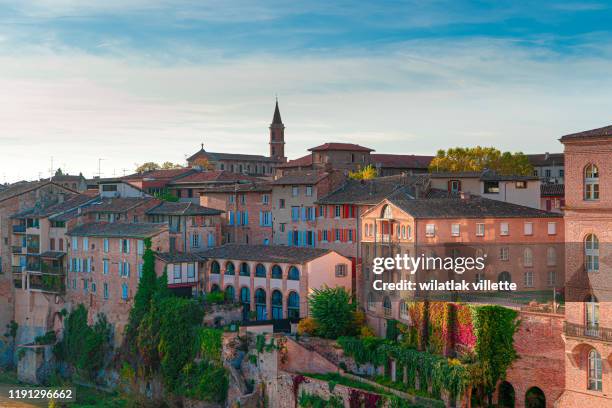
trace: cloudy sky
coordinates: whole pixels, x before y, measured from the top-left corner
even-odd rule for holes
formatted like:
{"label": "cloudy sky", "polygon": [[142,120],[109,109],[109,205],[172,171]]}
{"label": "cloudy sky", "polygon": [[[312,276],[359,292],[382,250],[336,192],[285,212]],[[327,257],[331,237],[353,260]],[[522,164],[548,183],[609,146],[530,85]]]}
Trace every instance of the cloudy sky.
{"label": "cloudy sky", "polygon": [[100,157],[103,176],[121,175],[144,161],[182,161],[204,142],[206,150],[267,154],[267,128],[272,118],[274,99],[277,94],[286,128],[287,154],[291,159],[304,154],[307,148],[326,141],[348,141],[370,146],[379,152],[432,154],[439,148],[480,144],[529,153],[560,150],[559,135],[612,124],[612,7],[609,2],[511,1],[296,1],[62,0],[0,1],[0,182],[48,176],[51,162],[72,173],[96,174]]}

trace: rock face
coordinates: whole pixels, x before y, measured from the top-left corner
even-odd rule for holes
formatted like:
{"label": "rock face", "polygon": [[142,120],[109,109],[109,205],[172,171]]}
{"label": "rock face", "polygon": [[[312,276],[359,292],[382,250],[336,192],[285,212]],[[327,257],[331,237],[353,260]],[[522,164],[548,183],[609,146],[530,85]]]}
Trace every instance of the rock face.
{"label": "rock face", "polygon": [[19,348],[17,370],[18,379],[23,382],[31,384],[40,384],[45,383],[54,370],[54,359],[51,345],[40,345],[36,346],[27,346]]}

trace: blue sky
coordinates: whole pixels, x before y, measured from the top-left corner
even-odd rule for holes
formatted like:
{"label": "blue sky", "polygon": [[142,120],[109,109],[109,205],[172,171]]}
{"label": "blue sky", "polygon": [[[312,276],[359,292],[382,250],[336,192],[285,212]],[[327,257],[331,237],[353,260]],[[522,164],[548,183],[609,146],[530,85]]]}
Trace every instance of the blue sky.
{"label": "blue sky", "polygon": [[120,175],[146,160],[181,162],[203,142],[208,150],[267,153],[267,129],[277,93],[286,127],[287,153],[291,159],[304,154],[307,148],[325,141],[351,141],[372,147],[379,152],[433,154],[437,149],[460,145],[494,145],[506,150],[530,152],[562,150],[557,138],[563,134],[610,124],[612,79],[611,2],[427,1],[388,1],[384,2],[312,1],[302,2],[115,0],[82,2],[74,0],[0,1],[0,90],[0,145],[7,158],[0,165],[0,182],[48,175],[50,163],[89,176],[96,172],[101,157],[103,176]]}

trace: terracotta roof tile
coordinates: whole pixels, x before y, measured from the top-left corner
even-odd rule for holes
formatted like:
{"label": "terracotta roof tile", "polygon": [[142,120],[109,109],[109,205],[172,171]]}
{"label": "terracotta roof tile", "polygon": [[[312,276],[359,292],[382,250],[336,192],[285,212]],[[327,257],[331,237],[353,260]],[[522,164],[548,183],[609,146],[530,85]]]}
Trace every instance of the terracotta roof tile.
{"label": "terracotta roof tile", "polygon": [[347,143],[342,143],[330,142],[332,143],[327,143],[308,149],[310,151],[318,151],[339,150],[356,151],[371,152],[375,150],[357,144]]}
{"label": "terracotta roof tile", "polygon": [[155,236],[168,229],[167,223],[116,223],[94,222],[78,226],[68,231],[66,235],[73,236],[110,237],[125,238],[146,238]]}

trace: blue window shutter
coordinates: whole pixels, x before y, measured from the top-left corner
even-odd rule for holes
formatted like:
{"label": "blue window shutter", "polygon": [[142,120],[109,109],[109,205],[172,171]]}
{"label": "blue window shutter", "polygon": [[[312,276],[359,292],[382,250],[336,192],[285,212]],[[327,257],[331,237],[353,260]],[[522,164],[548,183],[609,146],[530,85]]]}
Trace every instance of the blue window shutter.
{"label": "blue window shutter", "polygon": [[303,207],[301,209],[301,215],[302,213],[301,217],[304,222],[306,219],[306,209],[307,208]]}
{"label": "blue window shutter", "polygon": [[236,213],[236,225],[241,225],[241,213],[242,212],[238,211]]}
{"label": "blue window shutter", "polygon": [[298,232],[298,246],[302,246],[303,244],[303,238],[302,231],[298,231],[297,234]]}
{"label": "blue window shutter", "polygon": [[259,213],[259,225],[261,226],[265,225],[263,223],[263,213],[261,210]]}
{"label": "blue window shutter", "polygon": [[248,225],[248,212],[249,211],[245,210],[244,215],[244,222],[243,220],[244,225]]}
{"label": "blue window shutter", "polygon": [[290,231],[289,230],[287,234],[288,238],[288,246],[291,246],[292,244],[292,232]]}
{"label": "blue window shutter", "polygon": [[233,211],[229,211],[229,225],[233,225],[234,223],[234,215]]}

